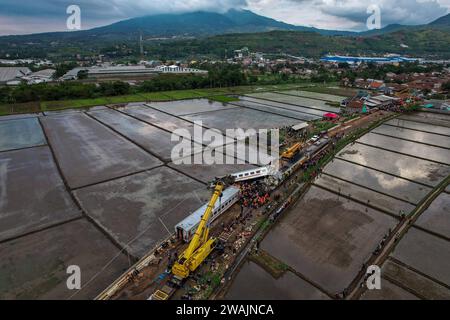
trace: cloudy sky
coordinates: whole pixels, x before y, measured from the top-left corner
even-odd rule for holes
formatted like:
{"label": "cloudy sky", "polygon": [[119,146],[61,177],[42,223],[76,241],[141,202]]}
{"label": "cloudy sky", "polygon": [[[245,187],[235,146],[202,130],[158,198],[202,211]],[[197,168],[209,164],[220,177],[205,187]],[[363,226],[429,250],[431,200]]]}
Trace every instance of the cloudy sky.
{"label": "cloudy sky", "polygon": [[375,4],[381,8],[381,21],[383,26],[394,23],[407,24],[422,24],[430,22],[450,11],[450,0],[80,0],[35,0],[31,1],[9,0],[0,0],[0,35],[17,34],[25,34],[49,31],[66,31],[67,7],[74,4],[81,8],[82,18],[82,28],[86,29],[111,23],[116,21],[139,16],[160,13],[170,13],[202,10],[209,11],[225,11],[231,8],[240,8],[252,10],[256,13],[297,25],[311,26],[324,29],[349,30],[363,31],[367,29],[366,22],[369,15],[367,11],[369,6]]}

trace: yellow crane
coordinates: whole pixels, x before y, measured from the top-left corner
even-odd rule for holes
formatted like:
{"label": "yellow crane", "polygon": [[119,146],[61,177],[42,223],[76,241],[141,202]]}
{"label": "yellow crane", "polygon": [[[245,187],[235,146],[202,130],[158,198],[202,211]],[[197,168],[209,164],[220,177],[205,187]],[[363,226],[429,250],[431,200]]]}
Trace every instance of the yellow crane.
{"label": "yellow crane", "polygon": [[218,240],[215,238],[209,238],[209,227],[208,223],[213,212],[216,202],[221,198],[223,190],[229,185],[234,183],[234,179],[231,177],[226,177],[216,181],[213,195],[210,200],[200,222],[195,234],[186,250],[179,256],[178,261],[172,266],[172,273],[178,280],[182,281],[186,278],[199,267],[215,248]]}
{"label": "yellow crane", "polygon": [[303,144],[301,143],[297,143],[292,146],[292,147],[288,149],[282,154],[282,158],[291,160],[290,159],[294,158],[295,155],[300,151],[303,146]]}

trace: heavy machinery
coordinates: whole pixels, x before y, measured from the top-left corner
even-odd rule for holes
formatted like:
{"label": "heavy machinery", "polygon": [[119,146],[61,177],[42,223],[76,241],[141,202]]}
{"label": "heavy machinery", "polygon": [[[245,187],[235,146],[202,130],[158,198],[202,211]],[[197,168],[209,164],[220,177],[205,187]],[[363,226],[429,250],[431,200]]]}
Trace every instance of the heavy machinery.
{"label": "heavy machinery", "polygon": [[296,143],[282,154],[282,158],[285,159],[292,160],[302,148],[304,144],[300,143]]}
{"label": "heavy machinery", "polygon": [[222,198],[222,192],[229,186],[235,183],[235,178],[231,176],[226,176],[228,177],[219,178],[212,184],[214,191],[199,224],[197,229],[186,250],[180,255],[178,259],[172,267],[171,272],[171,280],[163,288],[156,291],[150,298],[152,300],[169,300],[171,296],[173,296],[176,290],[175,287],[181,286],[184,282],[206,259],[217,246],[219,241],[217,238],[209,238],[209,222],[216,203]]}
{"label": "heavy machinery", "polygon": [[195,234],[192,239],[188,247],[179,257],[177,262],[172,266],[172,273],[175,278],[181,282],[188,278],[190,274],[196,270],[204,261],[216,247],[218,240],[215,238],[209,238],[209,221],[215,205],[217,201],[221,198],[223,189],[234,183],[234,177],[226,177],[217,180],[215,183],[214,192],[212,197],[209,202]]}

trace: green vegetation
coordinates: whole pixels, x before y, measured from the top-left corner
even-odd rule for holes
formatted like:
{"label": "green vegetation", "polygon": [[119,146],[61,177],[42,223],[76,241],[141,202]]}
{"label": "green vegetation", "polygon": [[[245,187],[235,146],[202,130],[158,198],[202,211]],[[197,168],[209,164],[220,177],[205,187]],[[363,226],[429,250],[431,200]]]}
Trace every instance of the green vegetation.
{"label": "green vegetation", "polygon": [[[276,90],[285,90],[299,88],[294,84],[266,85],[245,85],[233,87],[211,88],[151,92],[141,92],[141,88],[135,88],[120,82],[104,83],[97,88],[95,85],[76,82],[70,82],[57,85],[42,84],[33,86],[20,86],[15,88],[5,87],[0,87],[0,115],[16,114],[23,113],[31,113],[54,110],[85,108],[102,105],[121,104],[136,102],[181,100],[185,99],[202,98],[208,98],[216,101],[225,102],[231,102],[231,96],[254,92],[260,92]],[[20,100],[27,100],[28,98],[33,100],[29,102],[23,102]],[[125,94],[127,91],[131,93]],[[113,95],[105,95],[107,93]]]}
{"label": "green vegetation", "polygon": [[27,85],[23,84],[17,87],[4,87],[0,88],[0,104],[9,104],[39,101],[48,101],[82,99],[92,99],[104,97],[125,96],[158,92],[171,91],[169,98],[174,99],[183,99],[201,97],[202,95],[193,91],[189,91],[178,93],[173,91],[240,86],[249,84],[248,80],[238,65],[226,66],[211,66],[208,76],[190,75],[181,76],[177,75],[161,75],[151,80],[145,81],[140,86],[132,87],[127,83],[119,81],[109,82],[103,82],[98,85],[89,83],[73,82],[66,82],[55,85],[46,83],[34,85]]}
{"label": "green vegetation", "polygon": [[[317,58],[331,52],[358,55],[383,54],[388,52],[406,55],[418,56],[422,55],[446,58],[450,58],[450,33],[447,28],[415,27],[384,34],[370,34],[339,36],[325,35],[316,32],[296,31],[274,31],[263,33],[234,33],[209,37],[200,37],[193,39],[150,41],[145,42],[145,50],[151,59],[168,60],[188,59],[201,57],[217,59],[223,59],[230,56],[233,51],[246,46],[253,52],[263,52],[275,54],[289,54]],[[12,56],[43,58],[49,57],[63,61],[73,59],[74,55],[93,56],[102,54],[109,58],[126,60],[130,61],[139,56],[139,47],[137,43],[137,37],[120,37],[116,36],[104,37],[86,37],[79,33],[66,33],[58,35],[52,34],[40,35],[37,42],[32,36],[12,37],[6,37],[0,38],[0,58],[7,55]],[[401,47],[402,42],[409,47]],[[33,47],[27,44],[33,42]]]}
{"label": "green vegetation", "polygon": [[406,108],[405,109],[406,112],[413,112],[418,111],[423,107],[419,104],[415,104]]}
{"label": "green vegetation", "polygon": [[199,98],[203,97],[203,95],[198,93],[198,92],[191,90],[182,90],[184,91],[179,91],[165,92],[161,93],[167,96],[173,100],[177,100],[192,99]]}
{"label": "green vegetation", "polygon": [[82,99],[62,101],[45,101],[40,104],[40,111],[45,111],[58,110],[72,108],[74,109],[90,107],[109,104],[108,98],[96,98],[94,99]]}
{"label": "green vegetation", "polygon": [[61,77],[67,73],[69,71],[79,66],[78,65],[76,62],[71,62],[69,63],[63,63],[56,65],[55,69],[56,71],[54,75],[54,78],[57,79]]}
{"label": "green vegetation", "polygon": [[263,232],[265,232],[270,226],[272,224],[270,220],[268,219],[264,219],[259,222],[259,224],[258,229],[262,231]]}
{"label": "green vegetation", "polygon": [[358,118],[361,116],[358,114],[354,114],[347,116],[342,119],[344,121],[342,122],[347,122],[354,119]]}
{"label": "green vegetation", "polygon": [[212,272],[210,271],[205,274],[199,279],[198,284],[203,287],[207,288],[203,290],[200,293],[200,300],[204,300],[208,299],[215,289],[220,285],[224,272],[223,270],[219,269],[219,270]]}
{"label": "green vegetation", "polygon": [[[362,37],[349,36],[345,37],[327,36],[312,32],[278,31],[267,32],[262,37],[260,33],[222,35],[209,38],[162,44],[152,52],[165,56],[169,56],[175,53],[189,55],[213,55],[219,57],[223,57],[225,50],[235,50],[246,46],[253,52],[285,53],[313,57],[320,57],[330,52],[343,52],[354,55],[365,54],[377,54],[391,52],[400,54],[421,55],[434,54],[444,57],[450,57],[450,47],[443,45],[450,42],[450,34],[447,30],[433,29],[404,30],[380,36]],[[409,48],[401,48],[400,43],[407,43]]]}
{"label": "green vegetation", "polygon": [[347,97],[351,97],[355,96],[358,92],[358,90],[352,89],[350,88],[338,87],[337,88],[338,84],[335,84],[335,86],[329,86],[331,85],[323,86],[315,86],[302,88],[303,91],[322,93],[335,95]]}
{"label": "green vegetation", "polygon": [[311,126],[313,127],[313,131],[309,134],[309,138],[313,137],[312,136],[320,134],[321,132],[330,130],[330,129],[335,127],[339,124],[328,121],[320,120],[316,120],[311,122]]}
{"label": "green vegetation", "polygon": [[[256,78],[256,83],[251,82],[237,65],[228,65],[214,66],[209,66],[209,72],[208,76],[191,75],[161,75],[151,80],[145,81],[140,85],[132,87],[127,83],[119,81],[107,82],[103,82],[98,85],[90,83],[74,82],[66,82],[58,84],[50,84],[46,83],[33,85],[29,85],[23,84],[16,87],[0,87],[0,104],[11,104],[41,101],[55,101],[93,99],[109,97],[121,97],[116,99],[112,99],[111,103],[139,101],[148,94],[162,93],[156,100],[165,100],[169,99],[174,100],[197,98],[212,94],[206,89],[215,89],[214,95],[225,95],[228,93],[240,93],[249,91],[247,85],[259,85]],[[225,92],[221,88],[228,88]],[[87,101],[86,105],[91,104]]]}
{"label": "green vegetation", "polygon": [[215,101],[218,102],[226,103],[239,101],[240,99],[236,97],[223,95],[217,95],[219,96],[214,96],[209,98],[209,100]]}
{"label": "green vegetation", "polygon": [[289,270],[289,266],[280,261],[263,250],[259,250],[258,253],[253,254],[248,258],[252,261],[256,263],[269,273],[276,279],[280,278],[285,272]]}
{"label": "green vegetation", "polygon": [[[157,102],[162,101],[160,102],[167,101],[173,100],[163,92],[151,92],[149,93],[143,93],[138,95],[138,96],[143,97],[145,101],[153,101]],[[137,100],[131,102],[138,102],[143,100],[141,99],[142,100]]]}

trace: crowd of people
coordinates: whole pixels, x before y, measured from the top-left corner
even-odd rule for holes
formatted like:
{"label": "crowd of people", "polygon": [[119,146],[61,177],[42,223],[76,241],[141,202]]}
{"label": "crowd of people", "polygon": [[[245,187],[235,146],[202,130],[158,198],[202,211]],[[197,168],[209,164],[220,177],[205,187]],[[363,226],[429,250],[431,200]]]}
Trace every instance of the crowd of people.
{"label": "crowd of people", "polygon": [[265,185],[257,181],[258,182],[247,183],[245,182],[240,184],[241,192],[241,203],[244,208],[248,208],[257,209],[262,207],[270,201],[270,195],[265,186]]}

